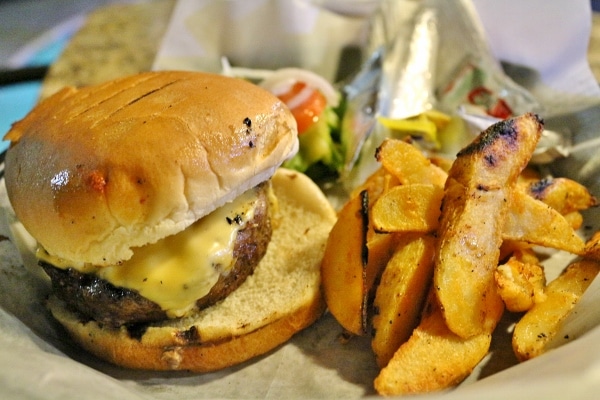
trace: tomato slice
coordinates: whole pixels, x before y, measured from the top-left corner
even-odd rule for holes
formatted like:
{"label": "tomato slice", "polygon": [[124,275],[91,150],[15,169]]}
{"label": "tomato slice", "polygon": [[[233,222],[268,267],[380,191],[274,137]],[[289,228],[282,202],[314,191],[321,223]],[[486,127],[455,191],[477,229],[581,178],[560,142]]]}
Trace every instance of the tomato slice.
{"label": "tomato slice", "polygon": [[277,95],[283,102],[287,104],[296,120],[298,127],[298,133],[302,135],[313,123],[317,122],[324,110],[327,104],[325,96],[318,90],[310,88],[303,82],[296,82],[287,92]]}

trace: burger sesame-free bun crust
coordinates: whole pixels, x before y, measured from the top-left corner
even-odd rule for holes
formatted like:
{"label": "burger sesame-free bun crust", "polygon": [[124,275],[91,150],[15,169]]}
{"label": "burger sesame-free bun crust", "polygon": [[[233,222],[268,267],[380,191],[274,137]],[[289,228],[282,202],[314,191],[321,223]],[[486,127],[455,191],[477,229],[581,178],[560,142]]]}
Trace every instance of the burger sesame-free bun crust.
{"label": "burger sesame-free bun crust", "polygon": [[336,219],[335,212],[318,187],[305,175],[280,168],[273,178],[273,187],[280,207],[274,225],[273,236],[266,255],[246,282],[221,302],[193,316],[149,326],[139,340],[130,336],[126,329],[107,329],[94,322],[81,322],[76,315],[66,310],[58,299],[51,298],[49,306],[54,316],[83,348],[109,362],[129,368],[153,370],[188,370],[200,372],[212,371],[235,365],[267,352],[288,340],[292,335],[311,324],[323,313],[325,306],[320,287],[320,266],[328,234]]}
{"label": "burger sesame-free bun crust", "polygon": [[40,103],[30,114],[14,125],[5,138],[13,142],[6,158],[5,176],[8,195],[17,216],[26,228],[51,255],[79,264],[111,265],[132,257],[131,248],[151,243],[180,231],[248,189],[269,178],[278,166],[298,149],[296,123],[288,109],[271,93],[240,79],[195,72],[149,72],[82,89],[67,88]]}

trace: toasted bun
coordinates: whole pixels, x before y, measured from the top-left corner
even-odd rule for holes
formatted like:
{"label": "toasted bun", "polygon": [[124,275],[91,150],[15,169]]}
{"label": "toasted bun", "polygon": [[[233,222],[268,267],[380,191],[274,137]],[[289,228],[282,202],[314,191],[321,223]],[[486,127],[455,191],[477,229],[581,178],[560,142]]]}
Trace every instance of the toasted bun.
{"label": "toasted bun", "polygon": [[6,158],[5,176],[8,195],[17,216],[26,228],[50,254],[77,264],[111,265],[131,257],[131,248],[153,242],[178,232],[253,186],[271,177],[277,167],[297,150],[296,122],[288,109],[272,94],[244,80],[197,72],[151,72],[120,79],[97,86],[80,89],[67,88],[42,102],[24,119],[16,123],[6,137],[12,144]]}
{"label": "toasted bun", "polygon": [[55,298],[51,298],[49,306],[54,316],[84,349],[112,363],[130,368],[156,370],[189,370],[201,372],[212,371],[235,365],[273,349],[316,320],[324,310],[325,306],[320,287],[320,265],[329,232],[336,219],[336,213],[318,187],[306,175],[280,168],[273,178],[273,188],[279,204],[273,236],[266,255],[256,269],[243,285],[221,302],[190,317],[149,326],[140,338],[132,338],[125,327],[118,329],[107,329],[92,321],[82,322]]}

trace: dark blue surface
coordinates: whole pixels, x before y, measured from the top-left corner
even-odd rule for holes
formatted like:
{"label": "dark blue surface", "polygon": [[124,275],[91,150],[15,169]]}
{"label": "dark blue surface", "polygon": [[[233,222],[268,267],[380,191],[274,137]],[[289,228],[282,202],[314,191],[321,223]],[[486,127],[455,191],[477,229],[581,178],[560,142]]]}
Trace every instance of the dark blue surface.
{"label": "dark blue surface", "polygon": [[[10,128],[12,124],[25,116],[32,108],[38,100],[41,87],[41,81],[33,81],[8,85],[0,87],[0,138],[3,138]],[[71,32],[53,42],[45,44],[34,52],[31,55],[22,66],[27,66],[50,65],[59,56],[71,35]],[[8,146],[8,142],[0,141],[0,152],[5,150]]]}
{"label": "dark blue surface", "polygon": [[[32,82],[27,82],[9,85],[0,88],[0,130],[2,138],[10,128],[11,124],[25,116],[32,108],[35,104],[37,100],[41,86],[41,82],[36,81]],[[5,150],[8,146],[8,142],[2,141],[0,144],[0,152]]]}

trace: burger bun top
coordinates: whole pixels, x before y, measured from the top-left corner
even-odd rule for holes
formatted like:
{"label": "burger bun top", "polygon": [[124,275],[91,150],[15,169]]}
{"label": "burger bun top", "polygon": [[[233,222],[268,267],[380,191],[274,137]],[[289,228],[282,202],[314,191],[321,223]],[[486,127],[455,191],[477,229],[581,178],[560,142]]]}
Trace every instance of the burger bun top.
{"label": "burger bun top", "polygon": [[40,103],[22,120],[14,124],[5,139],[12,142],[6,158],[5,176],[8,195],[17,216],[27,230],[50,255],[77,264],[112,265],[131,257],[133,247],[142,246],[178,232],[247,190],[271,177],[277,168],[298,150],[296,122],[288,109],[272,94],[244,80],[199,72],[163,71],[144,73],[81,89],[66,88]]}

